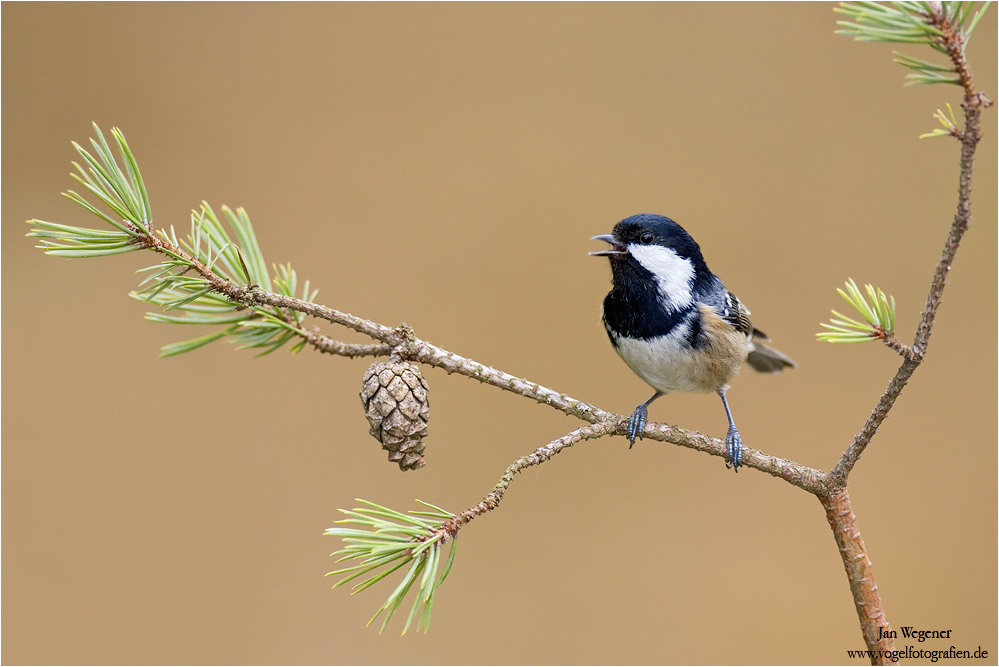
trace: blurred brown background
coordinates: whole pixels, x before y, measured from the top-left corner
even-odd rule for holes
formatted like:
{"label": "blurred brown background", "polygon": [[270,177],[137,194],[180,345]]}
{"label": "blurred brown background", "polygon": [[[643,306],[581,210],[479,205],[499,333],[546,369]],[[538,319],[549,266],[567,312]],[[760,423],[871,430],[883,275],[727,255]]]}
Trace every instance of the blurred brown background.
{"label": "blurred brown background", "polygon": [[[247,207],[269,262],[288,262],[320,288],[319,302],[392,325],[405,321],[432,342],[608,409],[627,413],[650,392],[612,352],[597,315],[610,281],[607,262],[586,255],[620,218],[645,210],[668,214],[692,231],[712,267],[752,309],[755,320],[801,367],[778,378],[744,373],[729,395],[747,445],[828,470],[862,424],[900,362],[888,349],[816,343],[817,324],[845,306],[834,291],[849,277],[878,285],[898,299],[901,337],[910,341],[955,206],[958,148],[954,140],[918,140],[936,108],[960,101],[957,87],[906,88],[888,45],[857,44],[835,34],[830,4],[3,4],[3,658],[4,663],[840,663],[863,644],[841,560],[816,499],[751,469],[736,477],[717,459],[663,444],[604,439],[579,446],[516,479],[501,509],[468,525],[427,636],[363,627],[393,585],[352,597],[324,577],[338,543],[321,534],[357,496],[406,510],[420,497],[457,512],[482,498],[512,460],[573,429],[578,422],[531,402],[430,368],[433,412],[426,469],[402,475],[369,436],[357,395],[367,362],[283,352],[258,360],[221,343],[180,358],[159,360],[159,346],[202,333],[143,321],[145,306],[126,297],[150,256],[67,261],[44,256],[25,236],[29,217],[89,226],[97,223],[58,192],[70,188],[71,141],[92,137],[91,121],[124,129],[149,185],[156,223],[184,228],[199,200]],[[975,221],[955,264],[928,357],[852,477],[851,492],[892,625],[953,630],[951,641],[928,641],[919,648],[985,648],[994,665],[997,645],[996,378],[996,110],[988,111],[975,180]],[[674,395],[653,405],[651,417],[722,436],[725,418],[717,397]],[[980,89],[997,98],[995,10],[976,32],[969,55]]]}

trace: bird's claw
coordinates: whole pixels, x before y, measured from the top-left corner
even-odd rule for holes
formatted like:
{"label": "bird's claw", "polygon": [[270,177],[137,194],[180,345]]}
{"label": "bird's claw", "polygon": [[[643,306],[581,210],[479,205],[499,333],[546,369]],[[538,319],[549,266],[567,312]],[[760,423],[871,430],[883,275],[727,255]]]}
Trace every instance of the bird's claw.
{"label": "bird's claw", "polygon": [[726,438],[726,442],[728,450],[726,458],[726,468],[733,468],[737,472],[742,463],[742,455],[743,447],[741,437],[737,429],[734,426],[729,428]]}
{"label": "bird's claw", "polygon": [[641,433],[647,421],[647,406],[643,404],[637,407],[632,414],[628,423],[628,433],[630,442],[629,449],[632,448],[635,443],[636,438],[641,439]]}

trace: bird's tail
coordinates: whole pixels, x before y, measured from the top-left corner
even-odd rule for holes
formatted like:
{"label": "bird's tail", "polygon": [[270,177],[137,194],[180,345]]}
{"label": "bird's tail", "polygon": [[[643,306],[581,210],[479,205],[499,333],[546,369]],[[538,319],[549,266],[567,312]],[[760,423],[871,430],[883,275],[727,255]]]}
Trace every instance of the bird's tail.
{"label": "bird's tail", "polygon": [[759,372],[770,373],[776,373],[781,371],[787,367],[794,368],[798,366],[793,360],[783,353],[776,349],[761,343],[754,340],[751,343],[751,350],[747,357],[747,363],[755,370]]}

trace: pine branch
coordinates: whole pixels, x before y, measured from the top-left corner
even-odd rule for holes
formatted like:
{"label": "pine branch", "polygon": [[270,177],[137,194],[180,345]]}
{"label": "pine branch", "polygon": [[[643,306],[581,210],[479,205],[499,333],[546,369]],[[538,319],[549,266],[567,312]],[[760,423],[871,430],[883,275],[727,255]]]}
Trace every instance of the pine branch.
{"label": "pine branch", "polygon": [[836,319],[832,319],[830,324],[820,323],[827,331],[816,334],[818,340],[834,343],[856,343],[880,340],[906,358],[912,352],[894,337],[896,303],[893,297],[887,297],[880,289],[876,290],[870,285],[864,285],[870,301],[862,294],[854,281],[850,278],[846,283],[846,291],[838,289],[838,293],[866,320],[866,324],[833,310]]}
{"label": "pine branch", "polygon": [[[419,612],[416,629],[428,631],[436,590],[448,577],[456,552],[455,531],[449,527],[453,515],[438,507],[418,500],[429,511],[414,511],[404,514],[358,498],[366,507],[352,510],[340,510],[350,518],[336,523],[360,525],[363,529],[329,528],[324,534],[342,538],[346,546],[331,556],[341,556],[336,562],[360,559],[360,563],[330,572],[326,576],[346,575],[334,584],[335,588],[373,572],[378,572],[353,586],[352,594],[361,592],[401,568],[409,566],[402,580],[382,606],[369,621],[368,626],[385,612],[379,632],[383,631],[412,588],[417,588],[414,602],[401,634],[406,633]],[[441,570],[441,549],[450,540],[449,555]]]}

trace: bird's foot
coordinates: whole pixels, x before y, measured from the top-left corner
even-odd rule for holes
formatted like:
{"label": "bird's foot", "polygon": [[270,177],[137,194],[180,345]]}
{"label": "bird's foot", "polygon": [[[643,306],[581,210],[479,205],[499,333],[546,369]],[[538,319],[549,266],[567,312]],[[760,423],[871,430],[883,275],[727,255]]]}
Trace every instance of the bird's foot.
{"label": "bird's foot", "polygon": [[737,472],[742,463],[742,453],[743,447],[741,437],[737,429],[733,426],[729,428],[726,438],[726,442],[728,450],[726,458],[726,468],[733,468]]}
{"label": "bird's foot", "polygon": [[628,427],[628,432],[630,443],[629,450],[635,443],[636,438],[640,439],[642,430],[643,430],[647,420],[647,407],[645,403],[637,407],[632,414],[629,420]]}

